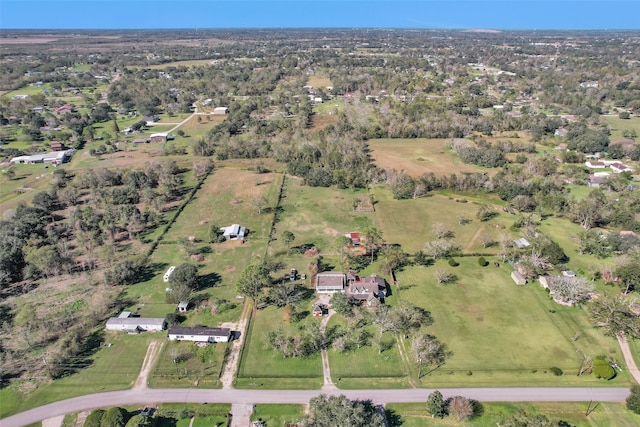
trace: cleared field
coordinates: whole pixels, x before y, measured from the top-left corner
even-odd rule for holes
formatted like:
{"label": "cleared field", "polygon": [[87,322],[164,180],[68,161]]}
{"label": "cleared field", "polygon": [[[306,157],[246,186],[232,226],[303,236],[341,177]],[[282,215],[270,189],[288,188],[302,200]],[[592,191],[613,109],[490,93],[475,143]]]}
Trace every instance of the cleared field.
{"label": "cleared field", "polygon": [[328,86],[333,86],[333,82],[331,80],[328,76],[318,75],[311,75],[307,80],[307,85],[313,86],[315,88],[325,88]]}
{"label": "cleared field", "polygon": [[150,377],[150,386],[158,388],[165,387],[191,387],[195,386],[201,388],[217,388],[221,386],[219,378],[223,363],[225,351],[227,347],[225,343],[211,344],[205,347],[199,347],[190,342],[180,342],[168,341],[164,346]]}
{"label": "cleared field", "polygon": [[305,379],[307,388],[318,388],[322,382],[322,365],[320,353],[304,358],[286,358],[271,348],[266,339],[266,334],[280,326],[286,329],[293,327],[282,321],[282,310],[271,307],[265,309],[254,312],[244,349],[239,370],[238,377],[251,381],[246,384],[247,388],[260,388],[264,386],[265,381],[276,379],[286,383],[288,378],[299,379]]}
{"label": "cleared field", "polygon": [[[401,416],[402,426],[411,427],[452,426],[463,426],[494,427],[503,423],[510,416],[519,411],[524,411],[530,415],[543,414],[552,421],[564,421],[569,425],[579,427],[606,427],[610,426],[633,427],[640,424],[640,416],[632,413],[625,408],[624,404],[610,403],[600,403],[588,416],[584,414],[589,406],[589,402],[563,403],[547,402],[525,403],[505,403],[495,402],[481,403],[483,408],[483,414],[468,421],[459,421],[450,416],[443,419],[433,418],[428,414],[423,403],[400,404],[396,403],[386,405],[385,408],[388,414]],[[596,404],[591,403],[591,408]]]}
{"label": "cleared field", "polygon": [[10,167],[16,172],[14,178],[10,180],[6,175],[0,173],[0,211],[3,212],[8,209],[14,209],[21,203],[29,203],[36,193],[47,190],[54,168],[49,165],[37,164],[30,165],[26,164],[21,164]]}
{"label": "cleared field", "polygon": [[[371,191],[374,197],[377,222],[387,243],[400,244],[405,252],[412,253],[422,249],[426,242],[437,238],[433,228],[436,223],[442,223],[446,229],[452,231],[455,236],[450,240],[462,249],[462,253],[498,253],[500,247],[494,246],[485,249],[479,237],[484,234],[489,234],[497,243],[500,232],[511,225],[516,217],[505,213],[496,206],[492,206],[498,215],[489,221],[482,222],[475,217],[479,204],[470,202],[464,197],[443,196],[435,194],[431,196],[418,199],[404,200],[393,200],[389,191],[382,187],[376,187]],[[462,215],[470,221],[463,225],[459,224],[458,215]]]}
{"label": "cleared field", "polygon": [[[561,306],[552,301],[546,292],[536,283],[517,287],[508,276],[512,270],[508,264],[498,267],[479,267],[475,257],[459,258],[460,266],[453,269],[440,260],[434,267],[410,267],[396,274],[400,285],[395,295],[432,312],[434,324],[425,330],[444,341],[452,353],[444,366],[423,377],[423,385],[438,386],[461,384],[468,386],[498,384],[504,386],[527,385],[554,385],[625,386],[630,382],[627,373],[622,371],[612,382],[600,381],[589,375],[576,377],[581,361],[577,352],[581,351],[591,357],[602,355],[624,362],[616,341],[603,335],[589,323],[585,309]],[[449,285],[438,285],[433,272],[438,268],[450,269],[458,278],[457,282]],[[554,366],[559,367],[566,373],[562,376],[554,376],[548,369]]]}
{"label": "cleared field", "polygon": [[444,145],[451,140],[445,139],[429,139],[419,138],[417,139],[372,139],[368,143],[372,151],[371,155],[375,164],[384,169],[394,169],[398,171],[403,171],[410,176],[417,177],[431,172],[438,176],[450,175],[452,173],[467,173],[477,172],[494,174],[497,169],[489,169],[463,163],[454,152]]}
{"label": "cleared field", "polygon": [[[132,386],[140,371],[147,349],[149,341],[153,339],[161,338],[160,334],[148,333],[140,335],[130,335],[119,333],[105,333],[104,343],[112,344],[103,347],[90,357],[91,365],[81,370],[76,374],[66,377],[49,384],[41,385],[30,393],[23,394],[12,388],[5,388],[0,395],[0,417],[55,401],[86,394],[115,390],[126,389]],[[109,381],[104,381],[107,376]],[[28,386],[24,383],[22,387]]]}
{"label": "cleared field", "polygon": [[[286,230],[290,231],[297,237],[292,246],[307,244],[318,246],[323,254],[339,254],[335,248],[336,237],[351,231],[361,231],[368,226],[375,224],[375,218],[373,213],[365,212],[353,212],[353,201],[360,197],[369,197],[365,191],[341,190],[334,188],[324,188],[303,186],[298,178],[288,177],[281,205],[280,220],[277,224],[276,237]],[[284,249],[284,244],[277,242],[274,249]]]}
{"label": "cleared field", "polygon": [[286,423],[294,423],[298,422],[303,418],[305,409],[304,405],[284,404],[279,405],[271,404],[262,404],[256,405],[251,418],[252,421],[262,420],[268,426],[282,426]]}
{"label": "cleared field", "polygon": [[621,119],[617,116],[600,116],[609,126],[611,131],[611,135],[610,137],[611,141],[619,140],[624,138],[623,131],[627,130],[628,131],[635,130],[636,134],[640,137],[640,117],[632,117],[629,119]]}

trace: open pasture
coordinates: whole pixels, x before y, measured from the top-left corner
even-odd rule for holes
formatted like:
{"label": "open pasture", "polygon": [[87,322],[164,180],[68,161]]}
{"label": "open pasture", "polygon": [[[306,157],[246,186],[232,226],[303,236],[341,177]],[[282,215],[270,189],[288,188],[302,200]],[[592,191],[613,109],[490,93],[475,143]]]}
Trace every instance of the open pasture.
{"label": "open pasture", "polygon": [[[324,188],[303,186],[299,179],[292,177],[287,177],[281,204],[280,220],[276,227],[276,236],[287,230],[292,232],[297,238],[290,246],[297,246],[305,244],[318,246],[323,254],[338,254],[335,244],[337,236],[353,231],[361,231],[368,226],[376,224],[374,214],[369,212],[354,212],[353,207],[354,200],[363,197],[368,197],[367,192],[360,190],[342,190],[334,188]],[[276,250],[285,250],[284,243],[277,241],[273,245]]]}
{"label": "open pasture", "polygon": [[446,145],[451,140],[445,139],[432,139],[418,138],[416,139],[373,139],[368,142],[372,151],[371,156],[376,165],[384,169],[393,169],[404,172],[413,177],[418,177],[426,173],[433,173],[437,176],[443,176],[453,174],[479,172],[483,173],[494,174],[496,170],[463,163]]}
{"label": "open pasture", "polygon": [[[616,340],[605,336],[588,322],[586,310],[580,307],[567,307],[556,304],[536,281],[520,287],[515,285],[509,276],[512,270],[509,264],[501,264],[498,269],[491,265],[483,268],[478,266],[476,257],[459,258],[460,266],[453,268],[440,260],[432,267],[409,267],[397,273],[399,298],[424,308],[432,313],[434,324],[425,331],[440,338],[452,353],[443,366],[422,378],[423,386],[464,385],[468,386],[497,385],[505,386],[544,385],[566,386],[575,385],[604,386],[627,386],[629,379],[627,372],[620,372],[614,381],[600,381],[590,375],[576,376],[581,363],[580,351],[592,358],[601,355],[624,362]],[[458,277],[455,283],[446,285],[438,284],[434,276],[435,270],[440,268],[452,271]],[[553,366],[560,368],[566,373],[562,376],[555,376],[548,370]]]}
{"label": "open pasture", "polygon": [[[488,221],[483,222],[474,217],[480,205],[469,201],[463,197],[446,196],[435,194],[418,199],[400,200],[393,200],[389,191],[382,187],[375,187],[372,191],[375,202],[376,218],[386,243],[400,244],[405,252],[412,253],[422,249],[427,241],[437,240],[434,225],[438,223],[443,224],[445,228],[453,233],[451,240],[464,253],[498,253],[499,248],[498,244],[484,249],[481,238],[485,234],[490,235],[493,241],[498,242],[500,232],[511,225],[516,218],[494,205],[489,206],[499,215]],[[463,215],[469,222],[461,225],[458,216]]]}

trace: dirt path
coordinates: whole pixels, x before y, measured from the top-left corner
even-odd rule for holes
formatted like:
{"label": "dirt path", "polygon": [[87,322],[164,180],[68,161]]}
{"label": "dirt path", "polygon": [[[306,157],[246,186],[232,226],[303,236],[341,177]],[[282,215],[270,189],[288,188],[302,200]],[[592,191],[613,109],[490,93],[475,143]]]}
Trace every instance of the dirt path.
{"label": "dirt path", "polygon": [[410,374],[410,370],[411,364],[410,360],[406,352],[406,348],[404,342],[404,338],[401,336],[397,336],[396,339],[398,347],[399,352],[401,357],[406,371],[410,386],[414,388],[418,388],[416,382]]}
{"label": "dirt path", "polygon": [[150,342],[149,346],[140,371],[139,375],[132,388],[134,390],[141,390],[147,388],[148,378],[151,371],[156,361],[161,350],[164,345],[164,341],[155,340]]}
{"label": "dirt path", "polygon": [[625,334],[618,334],[617,338],[625,360],[625,363],[631,374],[637,383],[640,384],[640,371],[637,366],[633,357],[627,340]]}
{"label": "dirt path", "polygon": [[[330,369],[328,356],[327,347],[324,341],[321,347],[321,355],[324,381],[321,390],[337,390],[336,385],[332,381]],[[328,315],[321,320],[320,327],[320,332],[323,337],[325,336],[326,327],[330,319],[336,311],[330,309]],[[321,298],[322,302],[325,303],[325,301]]]}
{"label": "dirt path", "polygon": [[250,312],[252,306],[249,302],[245,302],[240,319],[237,323],[228,324],[224,324],[223,327],[230,327],[236,334],[236,338],[232,344],[231,350],[225,362],[220,379],[224,390],[233,388],[233,381],[238,368],[241,350],[245,340],[245,336]]}
{"label": "dirt path", "polygon": [[483,224],[476,232],[471,239],[464,249],[464,252],[468,252],[473,246],[476,242],[479,237],[484,230],[485,229],[485,225]]}

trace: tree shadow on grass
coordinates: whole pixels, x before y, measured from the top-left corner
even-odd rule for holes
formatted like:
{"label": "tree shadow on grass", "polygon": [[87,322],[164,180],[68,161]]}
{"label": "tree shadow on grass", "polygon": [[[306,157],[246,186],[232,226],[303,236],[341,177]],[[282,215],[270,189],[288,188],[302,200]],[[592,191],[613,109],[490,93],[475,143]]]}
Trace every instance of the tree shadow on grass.
{"label": "tree shadow on grass", "polygon": [[387,426],[390,427],[398,427],[404,424],[403,420],[402,420],[401,416],[394,411],[392,410],[387,409],[385,410],[385,414],[387,421]]}
{"label": "tree shadow on grass", "polygon": [[200,277],[200,284],[199,289],[204,289],[212,287],[214,287],[220,283],[222,279],[222,278],[218,273],[212,272],[205,275],[201,276]]}

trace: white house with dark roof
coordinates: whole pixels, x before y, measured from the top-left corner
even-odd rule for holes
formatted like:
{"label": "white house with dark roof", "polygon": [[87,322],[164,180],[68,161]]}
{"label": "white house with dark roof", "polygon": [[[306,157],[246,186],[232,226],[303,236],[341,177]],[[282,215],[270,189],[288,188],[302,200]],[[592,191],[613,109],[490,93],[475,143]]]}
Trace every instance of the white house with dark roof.
{"label": "white house with dark roof", "polygon": [[163,318],[154,318],[132,317],[130,312],[124,311],[117,317],[111,317],[106,323],[106,329],[113,331],[137,332],[150,331],[161,331],[166,329],[166,320]]}
{"label": "white house with dark roof", "polygon": [[231,340],[231,330],[227,328],[191,327],[185,327],[175,326],[169,329],[168,339],[174,341],[186,341],[210,343],[217,342],[227,342]]}
{"label": "white house with dark roof", "polygon": [[348,298],[363,303],[369,303],[376,298],[384,298],[386,295],[386,283],[384,279],[374,274],[367,277],[361,277],[349,271],[347,274],[340,272],[324,272],[316,274],[316,293],[334,293],[341,292],[345,293]]}

